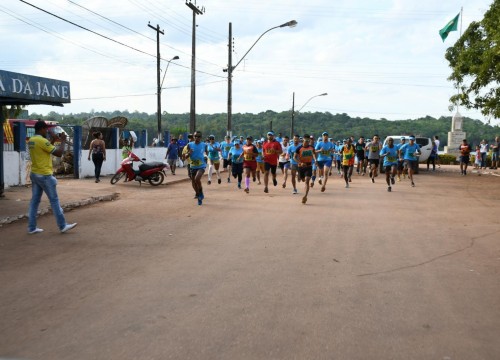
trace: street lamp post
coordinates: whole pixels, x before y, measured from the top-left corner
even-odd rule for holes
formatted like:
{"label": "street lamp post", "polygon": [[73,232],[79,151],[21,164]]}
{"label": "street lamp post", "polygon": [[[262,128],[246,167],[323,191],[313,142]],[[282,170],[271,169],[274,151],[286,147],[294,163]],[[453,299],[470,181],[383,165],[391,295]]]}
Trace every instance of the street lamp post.
{"label": "street lamp post", "polygon": [[[292,110],[291,119],[291,131],[290,138],[293,138],[294,134],[294,130],[295,112],[294,108],[295,106],[295,92],[293,92]],[[323,94],[320,94],[313,96],[307,100],[297,112],[298,113],[314,98],[321,96],[325,96],[329,94],[325,93],[321,93]]]}
{"label": "street lamp post", "polygon": [[272,30],[279,28],[288,27],[295,27],[298,21],[292,20],[283,24],[271,28],[262,33],[245,54],[241,58],[239,62],[236,65],[232,66],[232,26],[229,22],[229,30],[228,53],[228,68],[223,70],[228,72],[228,92],[227,109],[228,107],[227,116],[227,135],[232,137],[232,73],[241,62],[257,43],[264,35]]}
{"label": "street lamp post", "polygon": [[[161,126],[161,94],[163,86],[163,82],[164,82],[167,71],[171,61],[179,59],[179,57],[175,55],[172,59],[168,60],[168,61],[164,74],[163,78],[161,82],[158,86],[158,108],[157,110],[158,114],[157,118],[158,124],[157,123],[158,131],[158,138],[157,136],[158,141],[160,141],[162,137]],[[159,75],[158,78],[159,80]]]}

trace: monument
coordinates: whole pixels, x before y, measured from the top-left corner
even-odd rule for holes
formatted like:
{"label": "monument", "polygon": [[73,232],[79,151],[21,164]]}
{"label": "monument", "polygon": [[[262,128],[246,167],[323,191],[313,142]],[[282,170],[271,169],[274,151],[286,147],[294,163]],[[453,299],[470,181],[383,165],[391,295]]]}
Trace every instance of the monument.
{"label": "monument", "polygon": [[459,148],[462,143],[462,139],[466,139],[466,133],[462,130],[463,118],[461,114],[457,110],[456,114],[452,118],[452,123],[451,130],[448,134],[448,145],[444,147],[444,152],[448,154],[459,155]]}

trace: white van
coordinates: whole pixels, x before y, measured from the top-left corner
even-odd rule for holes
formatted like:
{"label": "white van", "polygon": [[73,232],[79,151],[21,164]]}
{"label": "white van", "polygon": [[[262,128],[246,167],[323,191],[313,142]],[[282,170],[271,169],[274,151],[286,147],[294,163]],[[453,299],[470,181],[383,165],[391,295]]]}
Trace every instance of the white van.
{"label": "white van", "polygon": [[[418,163],[422,163],[427,161],[431,153],[432,149],[432,139],[425,137],[421,137],[415,136],[415,142],[419,145],[421,154],[418,158]],[[409,135],[395,135],[393,136],[387,136],[383,142],[383,146],[385,146],[389,137],[391,137],[394,141],[395,146],[401,143],[401,138],[405,138],[407,143],[409,143]],[[383,170],[383,163],[381,160],[381,173]],[[418,173],[418,168],[414,169],[415,173]]]}

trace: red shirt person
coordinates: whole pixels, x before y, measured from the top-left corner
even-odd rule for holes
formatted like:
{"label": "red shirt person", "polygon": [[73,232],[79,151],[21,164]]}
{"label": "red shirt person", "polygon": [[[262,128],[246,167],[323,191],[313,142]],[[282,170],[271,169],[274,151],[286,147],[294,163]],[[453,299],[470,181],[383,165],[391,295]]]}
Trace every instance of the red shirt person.
{"label": "red shirt person", "polygon": [[276,169],[278,164],[278,160],[279,156],[282,152],[282,148],[280,143],[274,139],[274,133],[271,131],[267,133],[268,140],[263,144],[263,157],[265,169],[264,182],[265,187],[263,192],[268,193],[268,188],[269,172],[271,172],[273,179],[273,185],[276,186],[277,185],[276,174]]}

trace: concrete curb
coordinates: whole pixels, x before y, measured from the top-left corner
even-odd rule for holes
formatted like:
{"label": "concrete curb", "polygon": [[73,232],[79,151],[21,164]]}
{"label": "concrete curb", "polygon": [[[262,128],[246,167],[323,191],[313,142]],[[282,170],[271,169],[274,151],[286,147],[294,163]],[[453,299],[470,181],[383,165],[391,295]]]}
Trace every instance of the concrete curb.
{"label": "concrete curb", "polygon": [[[107,201],[113,201],[119,198],[119,193],[112,193],[112,194],[100,196],[92,197],[85,199],[61,204],[62,209],[69,211],[76,208],[90,205],[94,204],[98,202]],[[28,219],[28,213],[19,215],[0,218],[0,227],[6,224],[8,224],[24,219]],[[52,212],[51,206],[42,208],[38,212],[38,217]]]}

